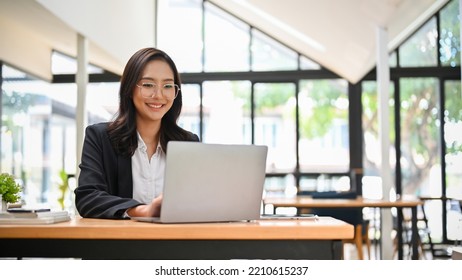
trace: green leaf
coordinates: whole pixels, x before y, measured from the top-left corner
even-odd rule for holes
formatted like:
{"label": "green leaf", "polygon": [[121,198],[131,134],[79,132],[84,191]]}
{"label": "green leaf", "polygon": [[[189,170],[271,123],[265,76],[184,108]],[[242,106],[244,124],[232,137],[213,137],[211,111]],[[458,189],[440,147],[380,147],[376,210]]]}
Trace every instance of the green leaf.
{"label": "green leaf", "polygon": [[7,173],[3,173],[1,174],[0,175],[0,193],[2,196],[2,200],[10,203],[14,203],[18,201],[19,201],[20,197],[21,187],[16,183],[15,178],[11,175]]}

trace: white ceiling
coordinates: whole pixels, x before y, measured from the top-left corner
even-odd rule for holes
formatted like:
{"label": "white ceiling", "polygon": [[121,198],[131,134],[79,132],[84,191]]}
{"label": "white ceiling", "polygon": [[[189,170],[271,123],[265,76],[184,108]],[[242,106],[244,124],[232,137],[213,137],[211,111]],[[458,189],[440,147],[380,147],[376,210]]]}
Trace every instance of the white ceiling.
{"label": "white ceiling", "polygon": [[304,55],[351,82],[355,83],[376,66],[376,30],[378,26],[385,28],[389,37],[388,49],[393,50],[417,28],[445,4],[448,0],[283,0],[209,0],[214,3],[275,38]]}
{"label": "white ceiling", "polygon": [[[122,0],[0,0],[0,59],[28,73],[46,80],[51,80],[51,54],[54,49],[70,56],[77,56],[77,35],[81,33],[88,41],[88,60],[93,64],[120,75],[126,62],[135,51],[147,45],[155,45],[155,9],[154,0],[138,0],[134,1]],[[142,30],[145,32],[132,32],[135,30]]]}
{"label": "white ceiling", "polygon": [[[413,32],[435,12],[449,0],[209,0],[299,52],[351,82],[356,83],[376,65],[376,27],[381,26],[388,30],[388,49],[392,50]],[[23,69],[49,79],[52,72],[42,75],[29,61],[36,61],[49,68],[44,61],[34,60],[30,57],[35,51],[42,59],[47,50],[57,49],[71,55],[76,53],[76,34],[81,33],[91,39],[89,43],[90,61],[120,75],[127,59],[126,55],[138,46],[132,43],[146,44],[143,33],[130,31],[126,28],[118,28],[122,25],[131,24],[138,30],[142,26],[153,26],[138,22],[135,15],[139,15],[141,10],[146,16],[154,11],[150,8],[143,10],[143,2],[145,7],[152,6],[155,0],[136,0],[137,5],[127,0],[103,0],[107,7],[112,6],[118,8],[118,20],[109,25],[103,23],[115,17],[110,9],[88,10],[92,0],[65,0],[79,16],[82,22],[91,22],[90,26],[82,26],[66,20],[71,14],[57,16],[40,4],[45,4],[64,7],[63,0],[0,0],[0,59]],[[13,59],[8,56],[9,52],[16,55]],[[103,4],[94,5],[97,9]],[[120,26],[113,29],[109,26]],[[73,16],[75,22],[79,20]],[[133,20],[127,21],[130,16]]]}

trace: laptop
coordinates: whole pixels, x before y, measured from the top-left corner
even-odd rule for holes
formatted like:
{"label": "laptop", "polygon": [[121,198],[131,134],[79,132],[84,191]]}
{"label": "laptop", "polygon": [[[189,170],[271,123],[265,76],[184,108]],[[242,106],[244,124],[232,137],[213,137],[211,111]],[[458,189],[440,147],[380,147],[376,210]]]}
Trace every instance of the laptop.
{"label": "laptop", "polygon": [[197,142],[170,141],[167,147],[166,166],[164,182],[163,198],[160,217],[132,217],[131,219],[144,222],[173,223],[226,222],[260,219],[266,164],[266,160],[268,148],[266,146],[252,145],[222,144],[208,144]]}

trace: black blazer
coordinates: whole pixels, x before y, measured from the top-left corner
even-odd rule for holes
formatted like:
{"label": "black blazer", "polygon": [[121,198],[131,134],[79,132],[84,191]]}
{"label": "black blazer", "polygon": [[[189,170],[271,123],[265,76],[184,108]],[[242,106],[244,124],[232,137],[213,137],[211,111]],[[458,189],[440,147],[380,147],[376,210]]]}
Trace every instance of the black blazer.
{"label": "black blazer", "polygon": [[[109,122],[91,125],[86,128],[81,161],[80,166],[80,172],[78,180],[78,186],[75,190],[75,197],[76,207],[79,213],[83,217],[98,218],[121,219],[126,210],[141,204],[143,204],[133,199],[133,189],[131,157],[126,157],[118,155],[113,148],[108,135],[107,130]],[[198,136],[191,133],[191,141],[199,141]]]}

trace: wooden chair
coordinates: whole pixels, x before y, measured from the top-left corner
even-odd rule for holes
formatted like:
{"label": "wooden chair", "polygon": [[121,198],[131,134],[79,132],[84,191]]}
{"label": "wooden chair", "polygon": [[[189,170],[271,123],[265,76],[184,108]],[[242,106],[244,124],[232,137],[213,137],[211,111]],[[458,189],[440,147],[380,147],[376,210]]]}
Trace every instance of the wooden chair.
{"label": "wooden chair", "polygon": [[369,221],[367,220],[363,220],[363,224],[359,224],[355,225],[355,231],[354,238],[349,240],[345,240],[342,242],[347,243],[351,243],[355,245],[357,249],[358,255],[358,259],[362,260],[364,259],[363,254],[363,246],[365,243],[367,250],[367,256],[369,260],[371,257],[371,243],[368,232],[369,232]]}
{"label": "wooden chair", "polygon": [[[351,243],[356,245],[358,255],[358,259],[362,260],[364,259],[363,252],[363,245],[366,244],[367,248],[368,256],[369,260],[371,256],[371,244],[368,233],[369,231],[369,221],[364,219],[362,212],[362,208],[320,208],[316,209],[312,209],[312,213],[316,214],[319,216],[330,216],[337,219],[341,220],[353,225],[355,230],[354,238],[350,240],[344,240],[343,243]],[[357,194],[353,193],[323,192],[318,193],[311,193],[313,199],[336,199],[334,198],[343,199],[355,199]]]}

